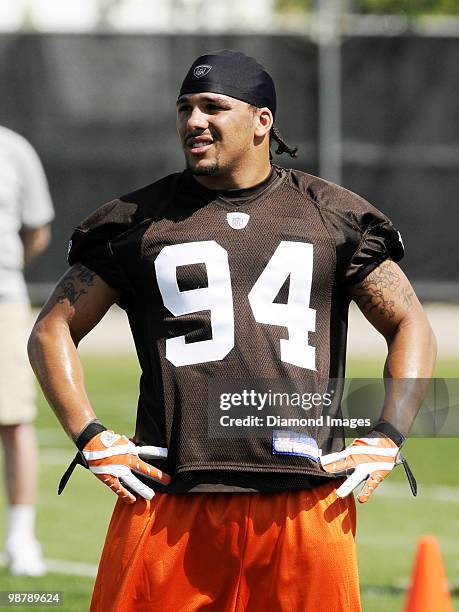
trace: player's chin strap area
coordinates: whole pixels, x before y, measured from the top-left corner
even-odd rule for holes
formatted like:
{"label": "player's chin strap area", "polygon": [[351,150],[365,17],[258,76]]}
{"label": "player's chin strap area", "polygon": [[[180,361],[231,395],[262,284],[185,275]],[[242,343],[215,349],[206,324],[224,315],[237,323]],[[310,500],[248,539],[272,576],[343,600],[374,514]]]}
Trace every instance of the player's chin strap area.
{"label": "player's chin strap area", "polygon": [[[406,439],[392,424],[385,420],[381,420],[373,427],[372,431],[377,431],[384,434],[389,438],[400,448],[401,448]],[[413,496],[417,496],[417,482],[409,466],[408,462],[400,451],[396,463],[403,465]]]}

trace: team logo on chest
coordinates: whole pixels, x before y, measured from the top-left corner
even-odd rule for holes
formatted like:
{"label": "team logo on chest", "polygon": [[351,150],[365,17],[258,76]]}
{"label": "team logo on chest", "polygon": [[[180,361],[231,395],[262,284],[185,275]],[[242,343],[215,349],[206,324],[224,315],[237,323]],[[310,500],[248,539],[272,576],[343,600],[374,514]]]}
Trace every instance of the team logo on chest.
{"label": "team logo on chest", "polygon": [[245,213],[239,212],[231,212],[227,214],[227,221],[231,228],[239,230],[246,227],[250,218],[250,215]]}

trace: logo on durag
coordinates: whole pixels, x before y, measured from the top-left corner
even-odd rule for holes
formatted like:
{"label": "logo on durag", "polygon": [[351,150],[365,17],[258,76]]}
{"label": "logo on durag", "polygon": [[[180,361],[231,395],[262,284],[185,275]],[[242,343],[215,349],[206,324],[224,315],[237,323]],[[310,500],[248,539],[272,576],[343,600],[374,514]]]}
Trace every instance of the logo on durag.
{"label": "logo on durag", "polygon": [[240,230],[246,227],[250,218],[249,214],[237,212],[231,212],[227,214],[227,220],[229,225],[234,229]]}
{"label": "logo on durag", "polygon": [[196,78],[201,78],[209,73],[212,67],[213,66],[207,65],[199,65],[194,68],[193,73]]}

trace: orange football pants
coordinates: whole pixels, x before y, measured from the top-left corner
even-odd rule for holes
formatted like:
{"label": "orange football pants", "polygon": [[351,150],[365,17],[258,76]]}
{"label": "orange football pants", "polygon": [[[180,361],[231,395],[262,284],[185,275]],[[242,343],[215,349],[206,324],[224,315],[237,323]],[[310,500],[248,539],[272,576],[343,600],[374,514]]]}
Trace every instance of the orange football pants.
{"label": "orange football pants", "polygon": [[152,501],[140,500],[130,506],[118,500],[111,520],[97,575],[91,606],[91,612],[145,612],[150,611],[173,612],[193,612],[197,610],[212,612],[354,612],[361,611],[355,547],[355,507],[352,495],[345,499],[337,499],[334,482],[313,489],[272,493],[192,493],[180,495],[156,494]]}

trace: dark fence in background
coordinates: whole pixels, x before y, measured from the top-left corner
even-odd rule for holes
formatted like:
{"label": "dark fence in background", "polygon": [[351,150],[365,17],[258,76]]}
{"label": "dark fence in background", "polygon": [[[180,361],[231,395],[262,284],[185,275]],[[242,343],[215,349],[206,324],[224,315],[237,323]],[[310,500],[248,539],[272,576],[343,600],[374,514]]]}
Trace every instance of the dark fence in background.
{"label": "dark fence in background", "polygon": [[[170,35],[68,34],[1,34],[0,39],[0,122],[26,136],[38,150],[46,169],[57,213],[51,247],[29,271],[28,278],[34,287],[53,283],[66,268],[66,244],[74,226],[96,206],[184,166],[175,131],[175,101],[179,85],[193,58],[204,51],[222,47],[237,48],[257,57],[271,72],[277,85],[279,106],[277,122],[286,140],[301,147],[297,161],[281,155],[276,161],[318,174],[318,74],[317,47],[308,39],[284,34],[197,36]],[[391,217],[402,233],[408,254],[402,265],[420,293],[426,299],[459,299],[459,249],[456,237],[459,225],[458,194],[458,167],[459,163],[457,97],[459,54],[458,39],[408,36],[345,38],[342,48],[343,146],[343,185],[363,195]]]}

